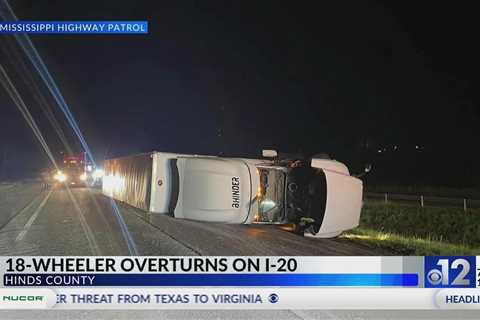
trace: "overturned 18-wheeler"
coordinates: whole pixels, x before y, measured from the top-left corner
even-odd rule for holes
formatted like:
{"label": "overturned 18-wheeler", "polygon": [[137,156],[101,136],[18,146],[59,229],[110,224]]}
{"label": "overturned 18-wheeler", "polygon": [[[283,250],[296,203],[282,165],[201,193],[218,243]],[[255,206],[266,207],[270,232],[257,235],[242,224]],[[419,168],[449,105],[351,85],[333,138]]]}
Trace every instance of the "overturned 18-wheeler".
{"label": "overturned 18-wheeler", "polygon": [[154,152],[129,156],[105,161],[104,167],[103,194],[149,212],[166,214],[179,218],[203,221],[242,224],[262,223],[267,224],[294,224],[297,233],[318,237],[335,237],[343,231],[356,227],[359,221],[362,204],[362,181],[350,175],[348,168],[342,163],[322,156],[305,159],[278,156],[274,150],[264,150],[264,159],[247,159]]}

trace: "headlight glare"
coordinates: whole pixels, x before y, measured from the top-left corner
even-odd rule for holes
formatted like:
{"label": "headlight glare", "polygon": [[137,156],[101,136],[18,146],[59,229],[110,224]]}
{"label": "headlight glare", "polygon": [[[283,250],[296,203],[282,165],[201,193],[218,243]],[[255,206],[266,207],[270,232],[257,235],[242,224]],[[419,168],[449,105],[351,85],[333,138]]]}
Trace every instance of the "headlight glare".
{"label": "headlight glare", "polygon": [[60,171],[58,172],[54,175],[54,179],[60,182],[62,182],[66,181],[67,177],[65,174]]}

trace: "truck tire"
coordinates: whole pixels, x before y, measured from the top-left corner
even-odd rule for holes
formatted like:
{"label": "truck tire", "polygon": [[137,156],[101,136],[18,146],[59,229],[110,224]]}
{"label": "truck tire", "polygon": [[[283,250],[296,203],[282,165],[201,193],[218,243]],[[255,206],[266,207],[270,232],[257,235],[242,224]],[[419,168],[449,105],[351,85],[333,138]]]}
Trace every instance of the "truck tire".
{"label": "truck tire", "polygon": [[297,235],[304,236],[305,228],[305,226],[304,226],[299,223],[295,223],[294,226],[293,233]]}

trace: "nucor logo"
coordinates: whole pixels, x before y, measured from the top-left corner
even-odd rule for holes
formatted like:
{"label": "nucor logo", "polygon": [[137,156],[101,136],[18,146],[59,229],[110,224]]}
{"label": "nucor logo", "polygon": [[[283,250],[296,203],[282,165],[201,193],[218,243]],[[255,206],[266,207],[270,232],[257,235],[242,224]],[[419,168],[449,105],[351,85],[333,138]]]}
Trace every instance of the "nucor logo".
{"label": "nucor logo", "polygon": [[239,208],[240,206],[240,181],[239,177],[232,177],[232,207],[235,208]]}
{"label": "nucor logo", "polygon": [[2,296],[2,301],[30,301],[28,302],[35,301],[43,301],[44,297],[42,296],[24,295],[4,295],[6,296]]}

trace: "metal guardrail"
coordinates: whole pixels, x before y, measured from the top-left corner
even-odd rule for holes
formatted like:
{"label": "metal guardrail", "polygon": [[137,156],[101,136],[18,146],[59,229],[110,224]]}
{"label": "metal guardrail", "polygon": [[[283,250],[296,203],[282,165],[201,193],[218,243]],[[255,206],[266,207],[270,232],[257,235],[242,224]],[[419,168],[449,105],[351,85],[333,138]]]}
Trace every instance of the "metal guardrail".
{"label": "metal guardrail", "polygon": [[368,200],[381,201],[385,203],[401,203],[413,205],[418,205],[422,207],[428,206],[433,207],[446,207],[463,208],[464,212],[470,209],[480,209],[480,200],[476,199],[459,198],[443,197],[432,196],[416,195],[402,194],[384,193],[377,193],[365,192],[364,195],[364,200]]}

